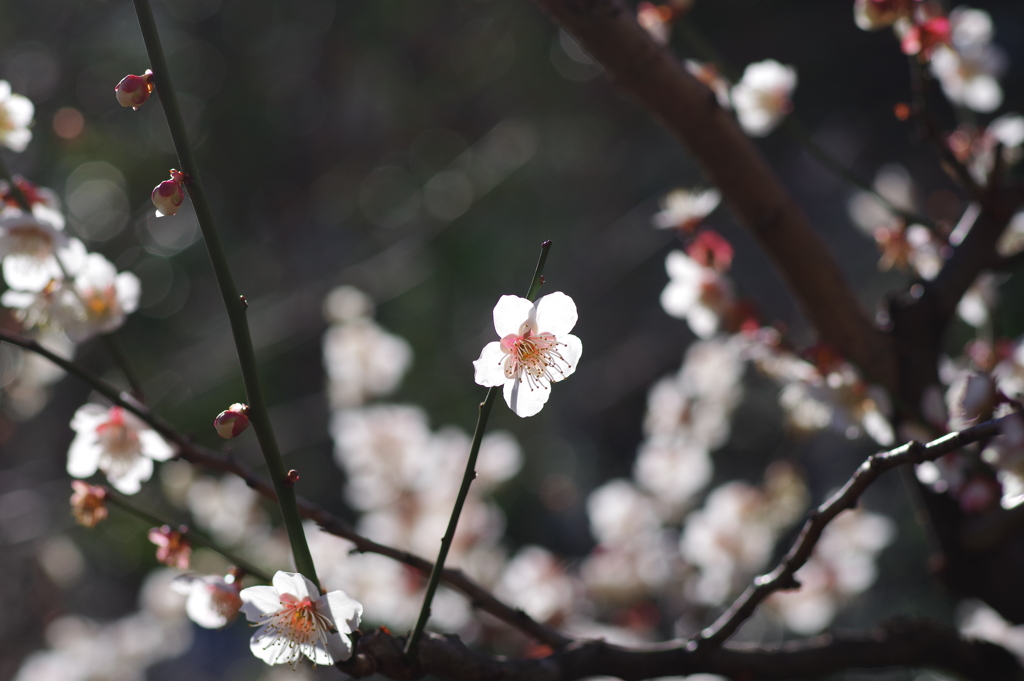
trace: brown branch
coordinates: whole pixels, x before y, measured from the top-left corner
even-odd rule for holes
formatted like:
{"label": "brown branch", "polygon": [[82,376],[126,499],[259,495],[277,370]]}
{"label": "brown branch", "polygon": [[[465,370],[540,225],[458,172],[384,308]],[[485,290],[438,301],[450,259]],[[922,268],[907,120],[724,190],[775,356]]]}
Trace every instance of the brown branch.
{"label": "brown branch", "polygon": [[735,679],[789,680],[815,678],[845,669],[881,669],[897,667],[929,667],[948,671],[974,681],[1022,681],[1024,672],[1011,654],[995,644],[964,639],[950,629],[921,620],[892,622],[870,633],[849,635],[833,634],[768,648],[723,648],[704,654],[689,650],[679,642],[644,648],[625,648],[598,641],[579,641],[543,659],[508,658],[491,656],[470,650],[455,636],[426,635],[411,660],[403,655],[404,640],[380,629],[359,637],[353,657],[335,666],[358,679],[376,673],[401,681],[409,681],[430,675],[448,681],[567,681],[594,676],[613,676],[626,681],[701,673],[719,674]]}
{"label": "brown branch", "polygon": [[[30,339],[0,330],[0,342],[7,342],[45,357],[69,373],[77,376],[113,403],[135,414],[168,440],[178,446],[180,459],[240,477],[253,489],[270,501],[277,502],[277,496],[272,484],[232,457],[215,452],[194,443],[127,393],[122,393],[83,366],[60,356]],[[457,569],[447,568],[442,573],[442,580],[468,597],[473,606],[494,616],[540,642],[555,648],[563,647],[574,640],[547,626],[534,620],[522,610],[506,604]],[[352,542],[356,551],[381,554],[414,568],[428,576],[433,566],[431,562],[408,552],[375,542],[357,533],[351,525],[314,503],[298,497],[300,515],[317,523],[324,531]]]}
{"label": "brown branch", "polygon": [[771,573],[757,577],[752,584],[714,624],[701,632],[692,642],[697,650],[721,646],[770,594],[776,591],[797,588],[801,586],[794,576],[795,572],[806,563],[826,526],[843,511],[855,507],[858,498],[882,473],[905,464],[933,460],[969,444],[998,435],[1002,418],[982,423],[962,431],[946,435],[925,445],[914,441],[892,450],[870,456],[857,470],[847,483],[825,503],[811,512],[794,545],[781,562]]}
{"label": "brown branch", "polygon": [[826,341],[839,349],[843,355],[860,366],[870,380],[892,389],[895,385],[895,358],[885,334],[876,329],[841,274],[840,266],[748,137],[742,132],[731,114],[718,105],[713,94],[689,74],[668,50],[654,43],[622,0],[535,0],[601,64],[618,87],[636,99],[692,153],[738,219],[753,234],[773,260],[804,311]]}

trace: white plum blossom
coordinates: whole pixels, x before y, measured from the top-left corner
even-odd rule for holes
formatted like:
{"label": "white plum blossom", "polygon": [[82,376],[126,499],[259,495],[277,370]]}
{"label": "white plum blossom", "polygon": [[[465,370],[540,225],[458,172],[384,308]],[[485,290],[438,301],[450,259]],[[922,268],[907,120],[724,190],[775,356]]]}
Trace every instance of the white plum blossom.
{"label": "white plum blossom", "polygon": [[548,400],[552,383],[563,380],[575,371],[582,352],[582,343],[579,338],[569,333],[575,325],[578,317],[575,303],[564,293],[556,292],[542,297],[535,302],[516,296],[502,296],[493,311],[494,327],[501,340],[487,344],[474,364],[476,383],[486,387],[503,386],[504,398],[510,409],[520,417],[528,417],[537,414]]}
{"label": "white plum blossom", "polygon": [[288,664],[295,667],[304,655],[317,665],[331,665],[338,661],[348,660],[352,653],[351,633],[358,627],[363,610],[362,605],[341,591],[333,591],[323,595],[313,583],[301,574],[279,571],[273,577],[272,586],[254,586],[241,591],[242,611],[250,621],[260,626],[250,640],[250,649],[256,657],[268,664]]}
{"label": "white plum blossom", "polygon": [[671,251],[666,258],[666,267],[670,280],[660,297],[661,305],[669,315],[686,320],[694,334],[705,339],[712,337],[718,331],[722,316],[734,305],[734,295],[732,285],[728,278],[713,268],[704,266],[681,251]]}
{"label": "white plum blossom", "polygon": [[528,545],[520,548],[514,557],[508,561],[495,589],[495,594],[522,609],[533,618],[542,622],[561,622],[573,612],[578,595],[578,584],[567,574],[563,564],[548,550],[540,546]]}
{"label": "white plum blossom", "polygon": [[722,197],[718,190],[712,188],[704,190],[676,189],[665,196],[661,203],[662,210],[651,219],[655,227],[665,229],[675,228],[688,232],[694,231],[703,219],[718,207]]}
{"label": "white plum blossom", "polygon": [[[38,203],[30,213],[15,209],[6,209],[0,212],[0,257],[4,279],[10,288],[29,291],[40,291],[52,280],[63,278],[62,263],[66,269],[73,270],[85,253],[84,245],[76,240],[69,240],[64,230],[64,217],[57,211]],[[55,259],[59,251],[61,258],[61,264]]]}
{"label": "white plum blossom", "polygon": [[801,584],[799,590],[776,592],[768,601],[779,613],[786,626],[794,632],[805,635],[818,633],[830,623],[842,604],[851,597],[864,591],[873,584],[877,576],[875,561],[877,554],[892,542],[895,535],[895,524],[886,516],[856,509],[842,514],[826,526],[811,558],[796,573],[796,578]]}
{"label": "white plum blossom", "polygon": [[99,470],[105,473],[111,484],[119,491],[125,494],[133,494],[141,490],[141,483],[151,477],[154,469],[153,461],[166,461],[175,455],[175,449],[137,417],[119,406],[106,407],[96,404],[85,404],[77,410],[71,422],[71,427],[77,433],[69,449],[67,468],[69,475],[78,478],[88,478]]}
{"label": "white plum blossom", "polygon": [[703,508],[688,514],[680,542],[681,555],[698,571],[686,584],[688,596],[698,602],[710,605],[719,604],[747,582],[754,572],[764,567],[781,532],[799,518],[807,502],[807,491],[801,478],[792,466],[778,461],[766,470],[763,489],[738,481],[730,482],[712,491]]}
{"label": "white plum blossom", "polygon": [[412,361],[412,350],[405,340],[384,330],[368,316],[372,306],[368,296],[354,288],[346,286],[333,290],[325,302],[325,311],[333,322],[323,337],[323,359],[328,378],[328,393],[331,406],[336,409],[361,406],[368,398],[387,395],[397,387]]}
{"label": "white plum blossom", "polygon": [[791,95],[797,84],[797,75],[794,68],[770,59],[748,65],[740,81],[732,88],[731,97],[740,125],[747,134],[756,137],[762,137],[774,130],[786,115],[792,111]]}
{"label": "white plum blossom", "polygon": [[23,152],[32,138],[32,133],[29,129],[33,122],[34,106],[30,100],[24,96],[13,93],[10,83],[5,80],[0,80],[0,144],[16,152]]}
{"label": "white plum blossom", "polygon": [[949,17],[951,45],[938,45],[931,56],[930,67],[951,102],[981,113],[989,113],[999,108],[1003,100],[1003,93],[997,79],[1005,68],[1006,57],[1000,49],[991,43],[993,28],[991,16],[982,10],[961,6],[951,11]]}
{"label": "white plum blossom", "polygon": [[207,575],[188,574],[179,576],[171,583],[174,590],[187,596],[185,607],[188,618],[203,628],[216,629],[224,627],[236,619],[243,602],[239,596],[240,584],[231,575],[227,578],[217,575]]}
{"label": "white plum blossom", "polygon": [[73,341],[80,342],[98,334],[113,332],[122,325],[126,316],[137,309],[141,290],[140,280],[131,272],[118,273],[116,267],[100,254],[91,252],[86,258],[74,281],[74,289],[82,304],[82,316],[65,323],[65,331]]}

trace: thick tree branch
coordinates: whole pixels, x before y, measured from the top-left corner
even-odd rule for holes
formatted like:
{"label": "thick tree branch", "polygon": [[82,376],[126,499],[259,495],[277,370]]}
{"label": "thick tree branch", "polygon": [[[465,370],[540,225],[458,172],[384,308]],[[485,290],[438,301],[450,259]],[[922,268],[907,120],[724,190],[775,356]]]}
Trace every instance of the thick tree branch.
{"label": "thick tree branch", "polygon": [[[77,376],[110,401],[130,411],[179,448],[178,455],[184,460],[240,477],[254,490],[272,502],[277,502],[276,492],[272,484],[232,457],[223,455],[195,444],[128,394],[122,393],[83,366],[60,356],[30,339],[0,331],[0,342],[7,342],[45,357],[69,373]],[[442,580],[468,597],[474,607],[489,613],[540,642],[555,648],[564,647],[572,639],[533,619],[523,611],[506,604],[457,569],[447,568],[442,572]],[[317,523],[324,531],[352,542],[357,551],[381,554],[414,568],[428,576],[433,568],[432,563],[411,553],[375,542],[357,533],[351,525],[314,503],[297,496],[300,515]]]}
{"label": "thick tree branch", "polygon": [[757,577],[752,584],[716,622],[692,640],[693,647],[698,650],[722,645],[753,613],[759,604],[776,591],[796,588],[800,586],[793,574],[805,564],[828,523],[845,510],[855,507],[859,497],[882,473],[902,465],[936,459],[969,444],[998,435],[1002,418],[982,423],[962,431],[946,435],[925,445],[914,441],[892,450],[870,456],[857,470],[847,483],[825,503],[811,512],[795,544],[775,569],[771,573]]}
{"label": "thick tree branch", "polygon": [[924,621],[898,621],[866,634],[828,635],[771,648],[723,648],[705,654],[688,650],[680,641],[636,650],[610,645],[600,641],[579,641],[543,659],[504,658],[486,655],[468,649],[456,636],[425,635],[413,660],[403,656],[404,639],[378,629],[359,638],[352,658],[335,666],[358,679],[377,673],[396,680],[409,681],[430,675],[448,681],[567,681],[594,676],[613,676],[626,681],[709,672],[735,679],[787,680],[816,678],[845,669],[881,669],[897,667],[928,667],[948,671],[974,681],[1022,681],[1024,672],[1009,652],[994,644],[962,639],[955,631]]}
{"label": "thick tree branch", "polygon": [[752,232],[775,263],[807,315],[827,341],[862,368],[869,380],[893,389],[895,385],[895,358],[886,336],[873,325],[843,277],[838,263],[747,136],[740,130],[732,115],[718,106],[713,94],[695,79],[665,48],[658,46],[636,22],[631,10],[620,0],[538,0],[536,1],[603,66],[616,85],[642,103],[696,158],[741,223]]}

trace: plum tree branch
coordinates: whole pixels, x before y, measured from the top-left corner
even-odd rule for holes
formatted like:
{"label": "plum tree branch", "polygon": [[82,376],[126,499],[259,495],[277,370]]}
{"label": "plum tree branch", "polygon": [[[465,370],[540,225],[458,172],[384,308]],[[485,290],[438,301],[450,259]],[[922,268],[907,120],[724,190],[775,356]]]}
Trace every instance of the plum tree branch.
{"label": "plum tree branch", "polygon": [[927,444],[912,441],[895,449],[870,456],[856,471],[846,484],[827,501],[811,512],[794,545],[775,569],[770,573],[757,577],[752,584],[714,624],[692,639],[691,647],[696,650],[721,646],[753,613],[758,606],[775,591],[798,588],[800,584],[793,575],[806,563],[826,526],[843,511],[855,507],[859,497],[882,473],[905,464],[933,460],[969,444],[998,435],[1001,422],[1010,416],[982,423],[962,431],[948,434]]}
{"label": "plum tree branch", "polygon": [[[194,443],[127,393],[122,393],[79,363],[66,359],[42,346],[36,341],[0,330],[0,342],[7,342],[45,357],[69,373],[76,376],[113,403],[124,408],[142,419],[165,438],[179,448],[178,456],[186,461],[240,477],[251,488],[273,503],[277,501],[276,490],[271,483],[234,458],[212,451]],[[445,568],[440,578],[451,587],[462,592],[477,609],[487,612],[540,642],[555,648],[563,647],[574,640],[533,619],[523,611],[506,604],[457,569]],[[434,565],[429,561],[406,551],[375,542],[355,531],[350,524],[313,502],[297,497],[298,509],[301,516],[318,524],[324,531],[352,542],[356,551],[380,554],[407,565],[428,576]]]}
{"label": "plum tree branch", "polygon": [[404,640],[380,629],[359,637],[352,658],[335,666],[358,679],[375,674],[404,681],[430,676],[451,681],[566,681],[595,676],[612,676],[628,681],[703,673],[719,674],[734,679],[784,680],[816,678],[848,668],[877,669],[900,667],[930,667],[950,672],[972,681],[1024,681],[1024,671],[1010,653],[993,643],[962,639],[955,631],[923,620],[889,622],[874,631],[856,634],[833,634],[766,648],[721,648],[705,654],[689,650],[680,642],[642,648],[624,648],[593,640],[579,641],[542,659],[505,658],[479,653],[468,648],[456,637],[426,633],[412,659],[403,655]]}
{"label": "plum tree branch", "polygon": [[605,68],[618,87],[636,99],[692,153],[738,219],[756,238],[772,259],[811,322],[825,339],[861,368],[869,379],[892,390],[896,387],[895,357],[888,337],[873,324],[842,275],[839,264],[748,137],[741,131],[732,115],[720,107],[709,89],[697,81],[668,50],[656,44],[637,23],[631,9],[621,0],[535,0]]}

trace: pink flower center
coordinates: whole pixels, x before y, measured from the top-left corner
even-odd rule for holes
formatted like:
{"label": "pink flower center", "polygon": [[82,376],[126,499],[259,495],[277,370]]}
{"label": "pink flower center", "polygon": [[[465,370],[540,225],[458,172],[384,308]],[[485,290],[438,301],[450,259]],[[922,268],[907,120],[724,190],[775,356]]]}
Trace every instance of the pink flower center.
{"label": "pink flower center", "polygon": [[[137,431],[126,423],[124,411],[121,407],[112,407],[109,413],[109,419],[105,422],[96,427],[99,443],[111,460],[112,466],[119,468],[129,468],[137,455],[141,453],[141,447]],[[114,471],[115,478],[118,472]]]}
{"label": "pink flower center", "polygon": [[501,339],[501,349],[509,356],[504,359],[504,375],[510,379],[525,380],[531,389],[544,386],[546,382],[558,380],[565,375],[561,364],[566,368],[570,366],[559,351],[559,347],[567,345],[558,341],[555,335],[547,332],[535,333],[529,321],[522,323],[518,334],[509,334]]}
{"label": "pink flower center", "polygon": [[306,649],[319,645],[323,650],[329,654],[327,639],[329,633],[336,631],[333,622],[325,615],[319,612],[315,602],[309,597],[299,599],[292,594],[282,593],[280,597],[281,609],[276,612],[265,614],[262,622],[267,628],[268,645],[274,645],[276,639],[283,638],[289,643],[281,649],[282,655],[294,662],[298,662],[300,652],[308,654]]}

